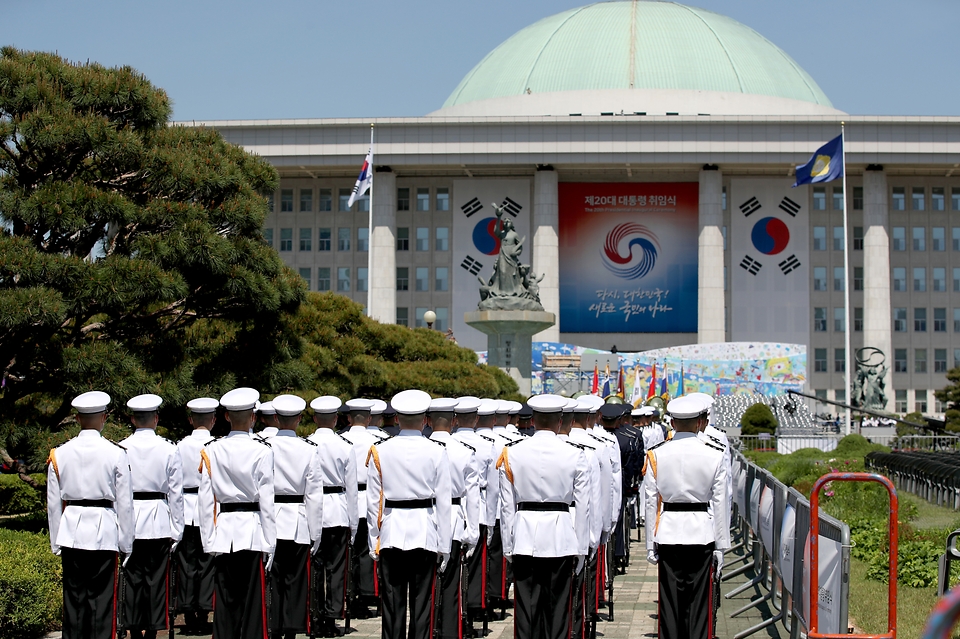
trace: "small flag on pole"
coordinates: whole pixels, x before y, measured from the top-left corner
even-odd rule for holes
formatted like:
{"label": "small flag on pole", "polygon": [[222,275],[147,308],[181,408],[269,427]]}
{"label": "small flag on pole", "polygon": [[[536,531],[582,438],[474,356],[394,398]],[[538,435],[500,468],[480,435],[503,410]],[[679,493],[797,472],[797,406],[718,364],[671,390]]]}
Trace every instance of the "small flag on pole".
{"label": "small flag on pole", "polygon": [[807,184],[829,182],[840,178],[844,176],[843,153],[843,136],[841,135],[831,140],[818,149],[806,164],[796,167],[796,183],[792,186],[796,187]]}
{"label": "small flag on pole", "polygon": [[660,396],[665,399],[668,394],[667,379],[666,360],[665,360],[662,371],[662,375],[660,385]]}
{"label": "small flag on pole", "polygon": [[595,363],[595,367],[591,389],[591,394],[597,395],[599,391],[599,374],[598,365]]}
{"label": "small flag on pole", "polygon": [[373,157],[373,147],[372,142],[370,148],[362,166],[360,173],[348,201],[348,207],[352,207],[356,200],[366,194],[368,190],[372,187]]}
{"label": "small flag on pole", "polygon": [[618,369],[618,382],[617,395],[622,398],[625,398],[625,383],[623,370],[622,363]]}
{"label": "small flag on pole", "polygon": [[634,380],[630,403],[636,406],[638,401],[642,399],[641,391],[640,372],[640,366],[635,366],[634,371]]}
{"label": "small flag on pole", "polygon": [[654,361],[652,369],[650,385],[649,386],[647,395],[647,399],[654,397],[656,393],[657,384],[657,380],[656,361]]}

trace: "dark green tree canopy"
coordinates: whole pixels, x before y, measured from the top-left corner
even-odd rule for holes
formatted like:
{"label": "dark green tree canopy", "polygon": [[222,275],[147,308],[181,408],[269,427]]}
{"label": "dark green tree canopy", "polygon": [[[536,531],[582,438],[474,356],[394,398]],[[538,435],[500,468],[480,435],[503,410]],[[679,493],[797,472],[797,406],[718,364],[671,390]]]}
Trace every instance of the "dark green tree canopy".
{"label": "dark green tree canopy", "polygon": [[767,404],[757,403],[747,408],[740,420],[741,428],[741,434],[746,435],[756,435],[762,433],[768,433],[773,434],[778,426],[778,422]]}
{"label": "dark green tree canopy", "polygon": [[945,412],[946,430],[952,432],[960,432],[960,366],[950,370],[945,374],[949,383],[943,389],[935,391],[935,397],[945,406]]}

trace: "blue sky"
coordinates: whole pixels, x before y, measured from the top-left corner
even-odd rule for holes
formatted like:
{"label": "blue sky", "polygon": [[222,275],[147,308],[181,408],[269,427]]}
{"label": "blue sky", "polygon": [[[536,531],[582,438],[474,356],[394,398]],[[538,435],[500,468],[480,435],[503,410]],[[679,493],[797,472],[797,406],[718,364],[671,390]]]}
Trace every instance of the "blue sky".
{"label": "blue sky", "polygon": [[[30,50],[56,51],[73,60],[133,66],[172,96],[177,120],[417,116],[439,108],[458,82],[486,53],[515,32],[545,16],[584,4],[583,0],[426,0],[413,2],[305,0],[250,1],[246,0],[83,0],[0,0],[0,43]],[[725,14],[753,28],[790,54],[820,85],[837,108],[857,115],[960,115],[960,0],[802,0],[690,0],[687,4]]]}

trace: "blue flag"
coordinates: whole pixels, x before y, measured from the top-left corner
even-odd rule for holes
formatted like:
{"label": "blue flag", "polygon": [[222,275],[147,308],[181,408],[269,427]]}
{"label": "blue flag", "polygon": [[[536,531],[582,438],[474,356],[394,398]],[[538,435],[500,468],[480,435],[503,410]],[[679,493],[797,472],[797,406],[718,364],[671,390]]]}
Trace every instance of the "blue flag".
{"label": "blue flag", "polygon": [[796,183],[792,186],[796,187],[802,185],[815,183],[828,182],[841,178],[844,174],[843,159],[843,142],[842,135],[831,140],[818,149],[806,164],[796,167]]}
{"label": "blue flag", "polygon": [[606,397],[610,395],[610,381],[608,377],[604,384],[601,397]]}

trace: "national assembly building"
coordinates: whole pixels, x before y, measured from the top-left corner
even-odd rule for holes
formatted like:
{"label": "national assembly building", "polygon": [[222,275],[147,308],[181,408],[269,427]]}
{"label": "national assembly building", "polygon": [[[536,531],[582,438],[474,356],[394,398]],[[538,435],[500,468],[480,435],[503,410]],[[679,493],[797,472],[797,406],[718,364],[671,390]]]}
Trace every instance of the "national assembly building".
{"label": "national assembly building", "polygon": [[[274,164],[281,178],[263,234],[313,291],[335,291],[361,303],[379,321],[421,327],[427,310],[436,312],[435,329],[451,330],[459,344],[482,352],[487,338],[464,323],[464,314],[477,308],[480,283],[489,278],[499,247],[495,203],[523,237],[522,260],[539,279],[539,299],[558,322],[533,340],[624,352],[727,342],[783,343],[806,346],[805,389],[823,398],[845,402],[844,287],[850,286],[852,350],[878,349],[885,361],[888,411],[942,413],[932,393],[946,384],[945,372],[960,363],[960,117],[865,117],[839,111],[811,77],[787,54],[754,30],[718,13],[666,1],[601,2],[546,17],[514,34],[478,62],[434,112],[411,118],[214,121],[201,123]],[[845,122],[847,194],[837,182],[794,187],[795,168],[840,131]],[[349,207],[348,199],[372,137],[375,141],[373,191]],[[844,237],[843,208],[849,207],[849,234]],[[844,277],[844,247],[849,251],[850,274]]]}

